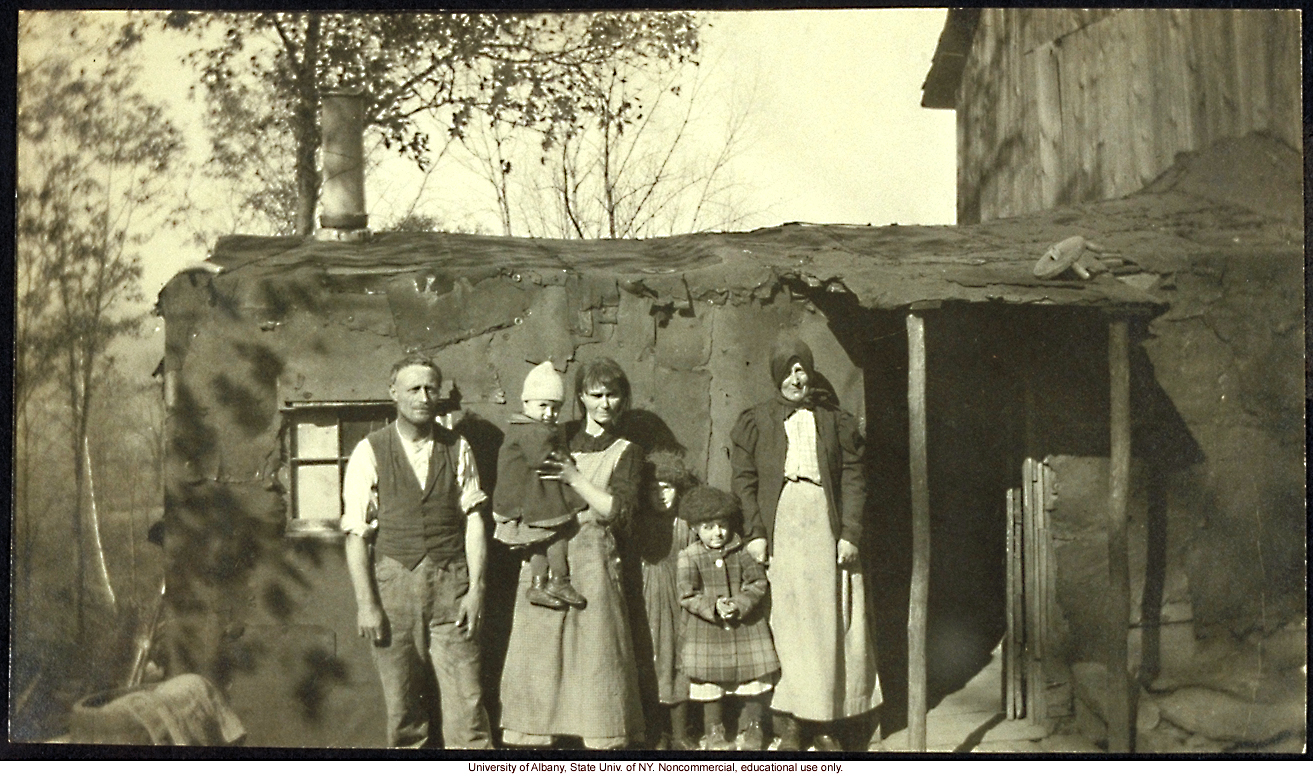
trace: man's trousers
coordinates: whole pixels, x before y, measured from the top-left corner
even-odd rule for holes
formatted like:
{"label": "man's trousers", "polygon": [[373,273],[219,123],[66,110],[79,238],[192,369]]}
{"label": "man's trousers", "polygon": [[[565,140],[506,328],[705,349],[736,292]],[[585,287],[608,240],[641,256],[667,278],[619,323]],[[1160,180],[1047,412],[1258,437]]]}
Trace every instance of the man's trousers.
{"label": "man's trousers", "polygon": [[469,588],[469,571],[463,558],[439,565],[426,557],[413,571],[391,558],[378,553],[374,568],[379,594],[388,625],[388,640],[374,647],[375,663],[382,681],[388,719],[388,745],[394,747],[422,747],[430,742],[430,721],[435,705],[429,691],[436,679],[444,749],[486,749],[491,747],[489,720],[482,703],[479,648],[477,642],[465,638],[455,626],[460,603]]}

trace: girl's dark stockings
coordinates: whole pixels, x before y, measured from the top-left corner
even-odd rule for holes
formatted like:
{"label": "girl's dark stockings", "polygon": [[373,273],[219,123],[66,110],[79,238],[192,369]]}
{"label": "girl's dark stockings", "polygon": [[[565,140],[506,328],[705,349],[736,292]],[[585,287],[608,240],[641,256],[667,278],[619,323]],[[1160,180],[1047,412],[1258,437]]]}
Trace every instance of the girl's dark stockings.
{"label": "girl's dark stockings", "polygon": [[691,749],[688,738],[687,717],[688,703],[680,702],[671,705],[669,719],[671,728],[670,733],[670,744],[672,750],[686,750]]}
{"label": "girl's dark stockings", "polygon": [[529,558],[530,569],[533,576],[546,578],[549,568],[553,577],[562,579],[570,577],[567,550],[567,542],[563,539],[557,539],[548,543],[545,547],[535,546]]}
{"label": "girl's dark stockings", "polygon": [[716,700],[702,703],[704,717],[705,749],[715,751],[723,751],[731,748],[732,744],[727,737],[723,719],[722,701]]}
{"label": "girl's dark stockings", "polygon": [[552,576],[562,580],[570,577],[567,550],[567,542],[565,538],[559,536],[547,545],[545,554]]}

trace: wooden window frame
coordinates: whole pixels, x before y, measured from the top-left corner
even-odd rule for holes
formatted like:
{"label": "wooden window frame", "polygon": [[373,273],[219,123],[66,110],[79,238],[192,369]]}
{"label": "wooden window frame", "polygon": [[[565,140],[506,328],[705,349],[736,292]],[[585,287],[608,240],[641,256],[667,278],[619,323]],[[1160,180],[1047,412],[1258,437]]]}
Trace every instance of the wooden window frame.
{"label": "wooden window frame", "polygon": [[[341,510],[341,489],[347,462],[352,451],[344,442],[344,423],[362,421],[384,425],[395,418],[395,404],[389,400],[363,400],[359,401],[309,401],[289,402],[279,409],[282,415],[283,463],[286,491],[288,495],[285,531],[287,537],[339,538],[341,534],[340,524]],[[329,518],[316,516],[306,517],[300,515],[299,469],[310,466],[324,466],[335,463],[338,471],[339,505],[337,517]],[[332,457],[318,456],[301,457],[298,450],[298,427],[312,414],[332,413],[336,435],[337,455]]]}

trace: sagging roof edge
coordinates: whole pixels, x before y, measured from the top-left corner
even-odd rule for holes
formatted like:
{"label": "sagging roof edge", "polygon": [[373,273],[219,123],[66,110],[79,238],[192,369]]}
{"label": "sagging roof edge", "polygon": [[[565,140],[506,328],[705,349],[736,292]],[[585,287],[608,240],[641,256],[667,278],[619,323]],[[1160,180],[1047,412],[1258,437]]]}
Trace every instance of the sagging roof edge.
{"label": "sagging roof edge", "polygon": [[923,95],[921,107],[933,109],[956,109],[956,96],[981,12],[980,8],[950,8],[934,54],[931,67],[922,86]]}
{"label": "sagging roof edge", "polygon": [[[697,302],[716,305],[741,304],[770,297],[781,292],[831,310],[830,302],[839,302],[842,307],[881,313],[905,314],[914,311],[977,305],[1101,310],[1111,317],[1156,318],[1171,306],[1154,295],[1124,286],[1111,276],[1103,276],[1101,282],[1112,287],[1111,296],[1080,288],[1089,282],[1060,281],[1050,288],[1039,286],[1016,286],[1003,283],[970,284],[955,294],[895,292],[896,299],[888,299],[848,286],[842,276],[824,277],[797,268],[765,267],[766,275],[755,287],[732,289],[713,284],[689,283],[691,273],[680,272],[670,277],[678,287],[654,288],[637,276],[570,267],[562,274],[614,283],[614,292],[649,299],[653,308],[683,309]],[[364,275],[384,280],[440,268],[415,266],[406,268],[377,268],[375,272],[352,273],[358,278]],[[203,282],[211,282],[216,274],[192,268],[179,273],[176,277],[203,277]],[[520,274],[507,268],[489,267],[481,279]],[[154,312],[164,318],[164,298],[168,284],[159,293]],[[542,285],[565,281],[564,277],[552,279]],[[460,271],[451,274],[469,277]],[[316,268],[331,275],[331,270]]]}

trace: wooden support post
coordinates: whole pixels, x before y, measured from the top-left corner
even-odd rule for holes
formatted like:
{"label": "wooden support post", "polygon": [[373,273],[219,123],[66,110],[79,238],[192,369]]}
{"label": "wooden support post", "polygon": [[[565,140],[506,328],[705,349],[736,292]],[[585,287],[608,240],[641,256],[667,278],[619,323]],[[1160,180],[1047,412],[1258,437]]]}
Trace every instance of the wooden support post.
{"label": "wooden support post", "polygon": [[1124,318],[1109,323],[1108,346],[1110,385],[1110,452],[1108,530],[1109,591],[1108,628],[1108,749],[1110,753],[1128,753],[1132,751],[1133,741],[1130,688],[1127,660],[1127,641],[1130,616],[1127,525],[1127,502],[1131,453],[1128,336],[1128,324]]}
{"label": "wooden support post", "polygon": [[1043,605],[1047,583],[1044,576],[1042,523],[1044,519],[1043,481],[1044,464],[1028,456],[1023,466],[1023,551],[1022,560],[1024,595],[1023,600],[1024,621],[1025,689],[1024,715],[1035,724],[1044,724],[1046,718],[1045,685],[1044,674],[1046,635],[1044,628]]}
{"label": "wooden support post", "polygon": [[908,635],[908,744],[910,751],[926,751],[927,676],[926,671],[926,645],[930,552],[930,530],[928,484],[926,401],[926,352],[924,317],[915,310],[907,314],[908,358],[909,454],[912,510],[912,570],[909,600]]}
{"label": "wooden support post", "polygon": [[1006,565],[1005,580],[1005,619],[1006,625],[1003,652],[1003,691],[1006,720],[1018,719],[1019,714],[1015,704],[1014,688],[1016,680],[1015,660],[1016,656],[1015,636],[1017,629],[1014,617],[1014,604],[1016,581],[1015,569],[1016,553],[1016,540],[1014,532],[1015,497],[1019,494],[1012,488],[1006,491],[1005,530]]}

